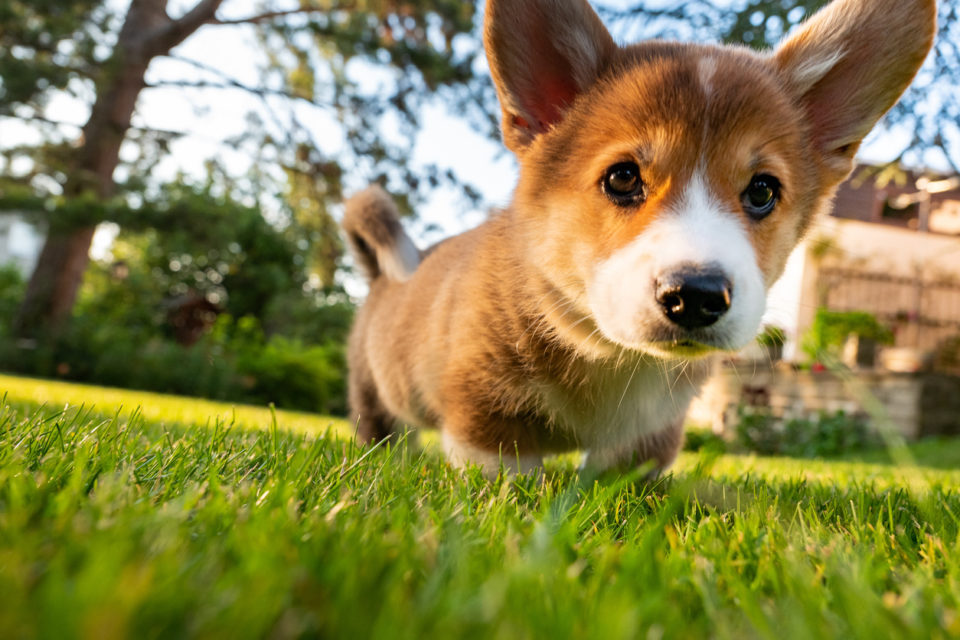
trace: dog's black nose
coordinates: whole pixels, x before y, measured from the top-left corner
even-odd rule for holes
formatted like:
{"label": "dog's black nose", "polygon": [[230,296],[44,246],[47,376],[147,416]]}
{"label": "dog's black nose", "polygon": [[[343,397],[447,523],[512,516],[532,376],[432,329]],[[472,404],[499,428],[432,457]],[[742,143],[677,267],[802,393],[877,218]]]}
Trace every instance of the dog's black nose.
{"label": "dog's black nose", "polygon": [[675,324],[686,329],[694,329],[709,326],[718,321],[731,307],[732,286],[728,279],[721,273],[714,271],[681,270],[659,277],[656,283],[656,298],[668,319]]}

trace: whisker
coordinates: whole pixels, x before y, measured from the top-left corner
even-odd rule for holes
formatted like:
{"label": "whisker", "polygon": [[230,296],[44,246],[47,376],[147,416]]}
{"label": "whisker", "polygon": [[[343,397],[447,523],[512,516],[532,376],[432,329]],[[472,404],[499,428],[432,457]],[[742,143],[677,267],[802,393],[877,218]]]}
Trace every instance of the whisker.
{"label": "whisker", "polygon": [[630,385],[635,374],[640,365],[641,359],[638,358],[634,367],[628,379],[623,392],[618,403],[616,411],[619,412],[626,394],[629,389]]}

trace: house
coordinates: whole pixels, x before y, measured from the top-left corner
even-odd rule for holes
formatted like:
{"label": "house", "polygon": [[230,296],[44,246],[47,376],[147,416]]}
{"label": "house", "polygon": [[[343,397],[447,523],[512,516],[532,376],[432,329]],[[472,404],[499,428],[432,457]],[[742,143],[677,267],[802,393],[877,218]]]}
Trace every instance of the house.
{"label": "house", "polygon": [[45,232],[22,214],[18,212],[0,212],[0,266],[12,265],[16,267],[25,279],[29,277],[34,268],[45,239]]}
{"label": "house", "polygon": [[800,343],[819,309],[868,312],[893,331],[894,343],[888,350],[888,366],[902,369],[921,368],[945,344],[960,337],[960,176],[932,179],[900,171],[892,178],[873,167],[861,167],[838,191],[831,214],[815,222],[806,239],[791,257],[785,275],[772,291],[767,322],[784,328],[789,338],[784,354],[791,360],[801,359]]}
{"label": "house", "polygon": [[[788,340],[783,349],[784,363],[773,363],[757,345],[720,365],[687,414],[691,422],[709,425],[717,432],[725,432],[737,419],[738,406],[746,406],[768,412],[783,420],[839,411],[868,416],[873,424],[892,429],[909,438],[938,434],[960,434],[960,296],[960,176],[926,177],[902,171],[861,166],[838,191],[831,213],[815,222],[806,239],[791,256],[782,279],[772,288],[765,323],[783,328]],[[852,371],[831,371],[795,366],[809,358],[800,347],[820,308],[838,312],[851,311],[866,312],[892,331],[892,344],[870,351],[871,358],[860,357],[857,340],[849,340],[843,356]]]}

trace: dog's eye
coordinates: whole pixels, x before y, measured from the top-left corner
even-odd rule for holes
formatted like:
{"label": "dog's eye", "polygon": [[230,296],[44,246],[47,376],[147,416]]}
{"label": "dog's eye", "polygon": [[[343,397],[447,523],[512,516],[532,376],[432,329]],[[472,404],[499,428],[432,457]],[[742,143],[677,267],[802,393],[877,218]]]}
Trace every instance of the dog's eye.
{"label": "dog's eye", "polygon": [[633,162],[622,162],[611,166],[607,170],[602,185],[603,193],[615,204],[621,206],[628,206],[642,203],[644,197],[643,186],[638,165]]}
{"label": "dog's eye", "polygon": [[780,192],[780,183],[778,179],[770,175],[764,174],[759,174],[752,177],[750,184],[741,195],[741,202],[746,213],[756,220],[760,220],[768,216],[773,210],[779,198]]}

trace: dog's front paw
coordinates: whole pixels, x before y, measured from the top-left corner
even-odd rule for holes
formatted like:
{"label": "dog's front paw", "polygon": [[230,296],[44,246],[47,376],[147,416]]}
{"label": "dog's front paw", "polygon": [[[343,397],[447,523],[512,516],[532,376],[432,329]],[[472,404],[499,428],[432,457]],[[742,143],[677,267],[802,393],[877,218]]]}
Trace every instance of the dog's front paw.
{"label": "dog's front paw", "polygon": [[636,455],[631,458],[627,458],[615,452],[587,451],[583,455],[579,470],[581,478],[588,480],[618,479],[627,476],[634,476],[638,482],[653,482],[660,478],[668,469],[670,465],[662,465],[655,459],[642,460]]}
{"label": "dog's front paw", "polygon": [[449,463],[454,467],[460,469],[465,469],[471,466],[478,466],[482,471],[484,476],[491,480],[495,480],[501,472],[505,475],[510,476],[542,472],[542,456],[535,454],[523,454],[518,451],[516,446],[511,447],[501,446],[495,451],[483,448],[475,445],[444,431],[442,437],[442,444],[444,453]]}

